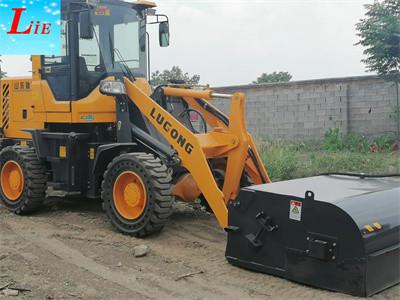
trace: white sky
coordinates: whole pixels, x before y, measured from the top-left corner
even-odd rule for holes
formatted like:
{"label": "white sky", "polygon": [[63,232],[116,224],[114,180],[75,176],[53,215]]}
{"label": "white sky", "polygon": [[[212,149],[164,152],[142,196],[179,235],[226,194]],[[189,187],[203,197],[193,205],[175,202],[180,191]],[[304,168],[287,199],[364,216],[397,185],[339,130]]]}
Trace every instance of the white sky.
{"label": "white sky", "polygon": [[[167,14],[170,20],[171,44],[170,48],[158,48],[158,30],[156,25],[149,29],[151,36],[151,71],[168,69],[176,64],[191,74],[201,74],[201,83],[208,83],[214,86],[242,84],[247,84],[253,81],[263,72],[284,71],[290,72],[295,80],[361,75],[365,74],[365,66],[360,62],[363,48],[354,45],[357,41],[355,25],[365,12],[363,5],[374,0],[204,0],[157,0],[158,12]],[[9,76],[29,74],[30,66],[29,57],[18,57],[2,56],[3,68]]]}

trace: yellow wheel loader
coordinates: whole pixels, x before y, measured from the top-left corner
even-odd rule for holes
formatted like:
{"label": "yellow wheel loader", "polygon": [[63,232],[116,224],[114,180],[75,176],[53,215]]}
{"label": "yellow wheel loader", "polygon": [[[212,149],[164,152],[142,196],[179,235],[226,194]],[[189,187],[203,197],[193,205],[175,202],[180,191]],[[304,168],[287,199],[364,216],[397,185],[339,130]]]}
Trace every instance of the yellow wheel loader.
{"label": "yellow wheel loader", "polygon": [[[246,128],[244,94],[238,93],[231,95],[219,94],[207,88],[176,81],[152,89],[148,82],[149,63],[147,26],[159,23],[159,40],[162,47],[169,45],[169,25],[167,16],[156,14],[154,3],[147,1],[130,3],[117,0],[86,1],[82,0],[62,0],[61,21],[62,55],[56,56],[32,55],[32,77],[2,78],[0,85],[0,159],[1,201],[10,211],[23,215],[39,208],[49,187],[69,193],[76,192],[87,198],[102,198],[104,209],[112,224],[121,232],[141,237],[160,231],[171,215],[173,200],[190,202],[203,198],[228,236],[226,257],[232,264],[328,289],[364,296],[370,295],[399,282],[399,180],[395,177],[372,178],[350,174],[331,174],[287,182],[271,183],[252,138]],[[216,97],[231,103],[228,117],[211,103]]]}

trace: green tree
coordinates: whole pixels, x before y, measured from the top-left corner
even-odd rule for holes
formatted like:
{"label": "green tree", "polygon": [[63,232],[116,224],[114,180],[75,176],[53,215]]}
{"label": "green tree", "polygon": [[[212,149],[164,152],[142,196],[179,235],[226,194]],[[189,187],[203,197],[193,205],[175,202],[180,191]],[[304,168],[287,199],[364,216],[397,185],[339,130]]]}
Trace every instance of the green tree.
{"label": "green tree", "polygon": [[367,71],[376,72],[385,79],[394,82],[396,90],[397,133],[398,140],[400,140],[400,118],[399,95],[400,69],[400,0],[383,0],[381,1],[376,1],[372,4],[364,5],[367,10],[364,18],[359,21],[356,26],[360,40],[357,44],[365,48],[363,53],[367,57],[362,60],[367,66]]}
{"label": "green tree", "polygon": [[290,73],[286,72],[272,72],[274,73],[266,74],[268,73],[264,73],[259,77],[258,77],[256,81],[253,81],[253,84],[271,83],[282,82],[288,82],[292,79],[292,75]]}
{"label": "green tree", "polygon": [[171,83],[171,81],[185,81],[185,83],[195,85],[199,83],[200,79],[200,75],[194,74],[196,75],[191,76],[186,72],[184,72],[181,68],[177,66],[173,66],[171,70],[157,71],[153,72],[151,76],[151,84],[154,86],[158,86],[158,85]]}
{"label": "green tree", "polygon": [[380,75],[387,76],[391,78],[399,76],[400,64],[400,0],[385,0],[381,1],[377,1],[372,4],[364,5],[367,10],[365,16],[356,26],[360,40],[357,44],[365,47],[364,54],[366,58],[362,60],[367,66],[368,71],[376,72]]}

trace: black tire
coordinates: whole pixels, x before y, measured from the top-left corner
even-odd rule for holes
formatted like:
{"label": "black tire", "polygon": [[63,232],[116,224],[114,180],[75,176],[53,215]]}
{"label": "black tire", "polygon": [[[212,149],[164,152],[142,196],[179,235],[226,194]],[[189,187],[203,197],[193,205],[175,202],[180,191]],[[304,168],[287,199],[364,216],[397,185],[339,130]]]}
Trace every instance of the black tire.
{"label": "black tire", "polygon": [[[102,183],[102,191],[101,196],[103,200],[103,207],[114,226],[121,232],[139,237],[143,237],[162,230],[172,212],[173,197],[171,195],[171,177],[166,166],[162,163],[160,159],[155,157],[151,154],[145,153],[131,153],[127,154],[123,154],[115,158],[108,166],[104,174],[104,179]],[[147,199],[143,213],[137,218],[133,220],[128,220],[121,215],[116,208],[113,197],[113,192],[114,184],[120,174],[127,171],[131,171],[138,175],[144,183],[146,190]]]}
{"label": "black tire", "polygon": [[3,166],[9,161],[14,161],[19,165],[23,172],[24,184],[21,196],[17,199],[13,200],[8,199],[3,190],[3,186],[0,185],[0,197],[3,204],[11,211],[21,215],[30,213],[38,209],[41,205],[45,197],[47,180],[46,170],[42,163],[38,159],[34,149],[29,147],[22,147],[17,145],[5,147],[0,153],[0,170],[3,170]]}

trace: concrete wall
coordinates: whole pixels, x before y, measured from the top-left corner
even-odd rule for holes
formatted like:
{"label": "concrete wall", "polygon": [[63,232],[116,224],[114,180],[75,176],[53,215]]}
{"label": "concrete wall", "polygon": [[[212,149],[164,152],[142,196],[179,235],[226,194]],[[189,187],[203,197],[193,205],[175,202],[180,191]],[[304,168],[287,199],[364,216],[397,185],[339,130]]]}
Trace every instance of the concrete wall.
{"label": "concrete wall", "polygon": [[[394,132],[396,127],[395,108],[396,100],[394,83],[385,82],[375,76],[364,76],[362,77],[355,77],[315,80],[273,84],[235,86],[214,88],[217,92],[224,93],[244,92],[247,97],[246,111],[248,128],[253,135],[260,136],[267,136],[272,138],[317,140],[322,138],[328,129],[338,127],[345,133],[349,132],[360,133],[370,136]],[[227,114],[229,110],[227,100],[214,100],[215,105]]]}

